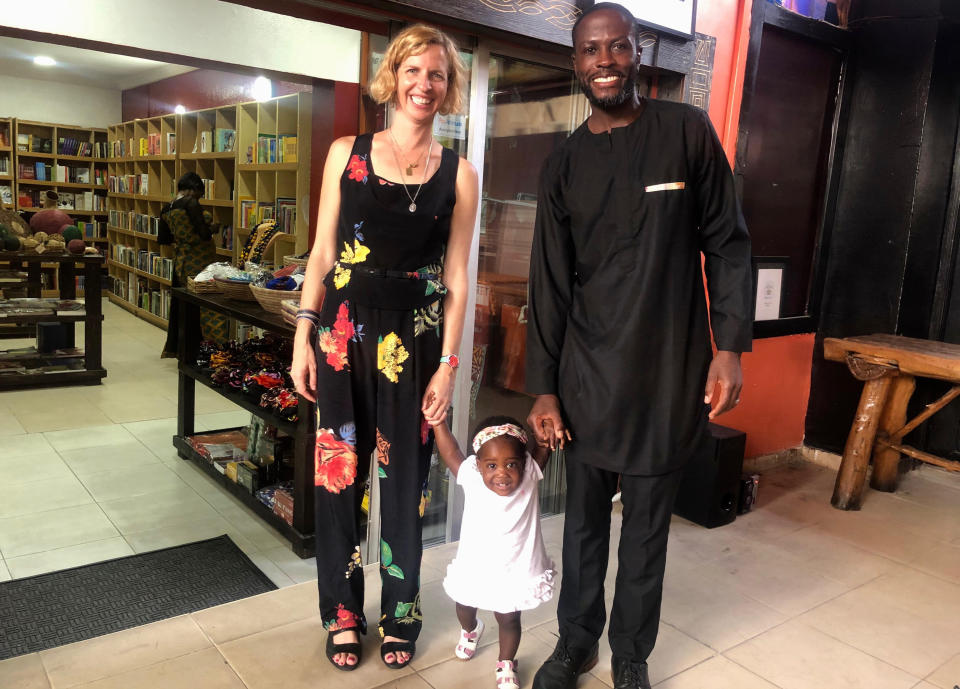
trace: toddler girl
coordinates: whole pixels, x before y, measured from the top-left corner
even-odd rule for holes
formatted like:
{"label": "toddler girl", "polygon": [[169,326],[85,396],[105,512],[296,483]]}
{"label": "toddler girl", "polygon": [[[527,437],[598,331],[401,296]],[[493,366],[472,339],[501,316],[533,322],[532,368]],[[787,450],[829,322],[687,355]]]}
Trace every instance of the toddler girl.
{"label": "toddler girl", "polygon": [[497,689],[519,689],[516,655],[521,635],[520,611],[534,608],[553,596],[554,565],[546,553],[540,533],[538,487],[549,449],[536,447],[533,458],[527,450],[527,437],[519,422],[509,417],[492,417],[480,423],[472,441],[473,454],[466,459],[448,427],[443,422],[434,427],[437,451],[464,491],[465,501],[458,553],[449,566],[443,583],[445,591],[456,603],[457,616],[462,628],[455,652],[458,659],[469,660],[474,654],[483,631],[483,623],[476,615],[478,607],[494,611],[499,627],[499,660],[496,671]]}

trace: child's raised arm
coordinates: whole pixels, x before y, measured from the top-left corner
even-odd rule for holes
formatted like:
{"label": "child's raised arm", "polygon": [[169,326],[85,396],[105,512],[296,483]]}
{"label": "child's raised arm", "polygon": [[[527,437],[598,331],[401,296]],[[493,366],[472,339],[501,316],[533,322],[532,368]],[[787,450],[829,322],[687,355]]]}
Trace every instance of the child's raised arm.
{"label": "child's raised arm", "polygon": [[465,458],[454,436],[445,422],[441,422],[433,427],[436,445],[438,453],[445,464],[456,478],[459,469]]}

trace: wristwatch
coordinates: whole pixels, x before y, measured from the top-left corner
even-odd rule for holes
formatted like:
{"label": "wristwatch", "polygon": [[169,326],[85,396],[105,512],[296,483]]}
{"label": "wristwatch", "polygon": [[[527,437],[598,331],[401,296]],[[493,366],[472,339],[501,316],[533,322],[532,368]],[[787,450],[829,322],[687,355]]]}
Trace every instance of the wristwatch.
{"label": "wristwatch", "polygon": [[440,356],[440,363],[445,363],[455,370],[457,369],[460,363],[459,357],[455,354],[451,354],[447,355]]}

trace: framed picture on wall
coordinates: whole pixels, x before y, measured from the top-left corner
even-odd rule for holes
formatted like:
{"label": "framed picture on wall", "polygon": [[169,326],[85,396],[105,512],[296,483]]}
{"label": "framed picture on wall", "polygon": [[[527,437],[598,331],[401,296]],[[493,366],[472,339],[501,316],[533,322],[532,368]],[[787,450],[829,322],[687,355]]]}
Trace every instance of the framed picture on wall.
{"label": "framed picture on wall", "polygon": [[788,257],[753,257],[754,281],[755,321],[778,320],[781,316],[781,311],[783,300],[784,279],[788,261]]}
{"label": "framed picture on wall", "polygon": [[663,30],[687,38],[694,38],[697,0],[618,0],[619,4],[627,8],[642,25],[650,28]]}

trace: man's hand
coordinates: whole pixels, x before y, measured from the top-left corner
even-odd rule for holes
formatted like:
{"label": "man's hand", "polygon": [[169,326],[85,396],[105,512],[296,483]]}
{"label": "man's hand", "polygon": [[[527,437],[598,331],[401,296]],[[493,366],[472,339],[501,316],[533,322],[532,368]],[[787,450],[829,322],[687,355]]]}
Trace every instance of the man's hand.
{"label": "man's hand", "polygon": [[537,396],[526,423],[532,428],[538,445],[554,450],[558,447],[563,448],[566,441],[572,441],[572,437],[563,420],[558,397],[549,393]]}
{"label": "man's hand", "polygon": [[718,351],[714,357],[709,368],[704,400],[704,404],[711,404],[712,409],[709,416],[711,420],[735,407],[739,403],[743,382],[739,353],[728,351]]}

